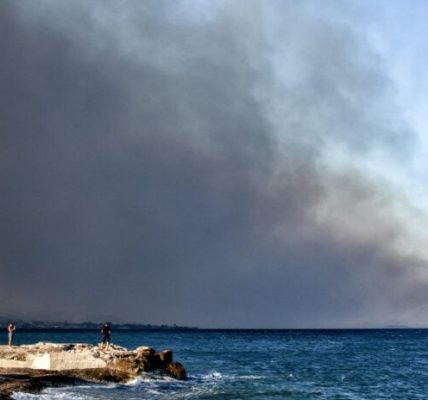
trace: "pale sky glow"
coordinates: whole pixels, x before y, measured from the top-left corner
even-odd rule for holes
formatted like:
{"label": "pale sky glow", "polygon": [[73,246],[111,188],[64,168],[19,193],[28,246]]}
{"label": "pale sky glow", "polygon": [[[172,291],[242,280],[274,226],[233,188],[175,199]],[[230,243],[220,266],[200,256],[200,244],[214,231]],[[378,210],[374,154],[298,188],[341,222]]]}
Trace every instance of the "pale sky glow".
{"label": "pale sky glow", "polygon": [[383,173],[397,191],[401,190],[403,195],[411,205],[422,211],[425,216],[422,220],[411,219],[409,223],[410,229],[416,231],[415,235],[420,248],[424,248],[427,239],[426,226],[428,211],[428,189],[427,185],[428,163],[428,71],[426,67],[428,63],[428,28],[426,22],[428,15],[428,2],[418,0],[410,2],[381,0],[374,2],[370,1],[362,6],[369,17],[371,33],[375,39],[374,46],[379,52],[393,84],[394,99],[399,106],[403,121],[409,125],[409,129],[418,137],[419,141],[412,154],[405,160],[401,160],[395,165],[390,165],[388,158],[372,164],[373,170]]}
{"label": "pale sky glow", "polygon": [[425,157],[428,149],[428,124],[427,120],[428,108],[426,97],[428,86],[428,72],[426,66],[428,62],[428,43],[426,39],[428,32],[428,28],[426,24],[426,18],[428,14],[428,5],[426,1],[415,0],[409,3],[398,1],[394,2],[382,1],[375,1],[377,6],[373,7],[373,2],[367,2],[365,7],[372,20],[371,27],[378,40],[376,46],[381,53],[385,60],[385,65],[388,69],[396,90],[396,99],[402,108],[404,116],[410,123],[421,139],[423,146],[423,153]]}
{"label": "pale sky glow", "polygon": [[396,0],[290,1],[262,0],[204,1],[130,0],[124,1],[8,0],[0,2],[0,49],[2,56],[0,106],[0,219],[0,288],[6,300],[0,307],[0,315],[32,319],[106,320],[219,327],[278,328],[371,327],[392,325],[428,326],[428,119],[428,26],[428,2]]}

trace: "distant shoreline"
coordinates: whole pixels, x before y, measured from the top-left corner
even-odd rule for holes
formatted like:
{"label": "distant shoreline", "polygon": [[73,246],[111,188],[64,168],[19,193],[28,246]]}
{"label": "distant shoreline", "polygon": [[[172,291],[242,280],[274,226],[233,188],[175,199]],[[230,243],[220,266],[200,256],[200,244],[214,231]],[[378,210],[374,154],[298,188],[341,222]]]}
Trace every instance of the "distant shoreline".
{"label": "distant shoreline", "polygon": [[[226,327],[209,327],[187,326],[175,324],[159,324],[123,322],[117,324],[113,319],[110,322],[115,331],[225,331],[243,331],[241,332],[256,331],[274,332],[287,331],[291,332],[299,331],[306,332],[310,331],[323,332],[338,332],[342,331],[347,332],[351,331],[410,330],[426,330],[428,327],[417,327],[395,324],[377,327],[351,327],[343,328],[339,327],[319,328],[256,328],[246,327],[242,328]],[[99,331],[104,322],[85,321],[81,322],[57,321],[30,320],[7,318],[4,315],[0,317],[0,329],[7,326],[8,321],[12,320],[19,331],[40,331],[44,330],[55,331]]]}
{"label": "distant shoreline", "polygon": [[[428,327],[391,327],[369,328],[202,328],[180,327],[170,327],[166,328],[156,327],[149,328],[145,327],[134,327],[130,328],[117,326],[113,325],[114,331],[117,332],[132,332],[155,331],[188,332],[273,332],[286,332],[295,333],[299,332],[306,333],[314,332],[319,333],[338,333],[383,331],[415,331],[428,330]],[[79,331],[98,332],[100,328],[88,327],[47,327],[19,327],[19,331],[24,332],[50,331],[54,332],[69,331]]]}

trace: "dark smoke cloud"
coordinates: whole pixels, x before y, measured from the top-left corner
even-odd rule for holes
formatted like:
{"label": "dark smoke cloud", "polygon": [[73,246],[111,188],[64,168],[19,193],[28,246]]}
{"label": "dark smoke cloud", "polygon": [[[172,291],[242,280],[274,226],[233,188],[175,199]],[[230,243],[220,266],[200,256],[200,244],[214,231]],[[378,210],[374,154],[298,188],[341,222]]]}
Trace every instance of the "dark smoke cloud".
{"label": "dark smoke cloud", "polygon": [[[335,172],[324,164],[324,149],[333,143],[363,155],[380,148],[395,157],[411,152],[411,134],[403,127],[389,99],[390,83],[360,31],[349,26],[346,6],[332,14],[316,12],[314,3],[238,2],[192,5],[188,2],[0,2],[0,48],[1,52],[0,131],[0,220],[1,314],[32,318],[83,320],[92,319],[231,327],[309,327],[372,325],[401,321],[416,323],[409,311],[425,301],[425,285],[417,278],[424,260],[416,254],[404,255],[397,244],[405,235],[395,215],[393,198],[376,180],[352,169]],[[279,56],[285,71],[277,70]]]}

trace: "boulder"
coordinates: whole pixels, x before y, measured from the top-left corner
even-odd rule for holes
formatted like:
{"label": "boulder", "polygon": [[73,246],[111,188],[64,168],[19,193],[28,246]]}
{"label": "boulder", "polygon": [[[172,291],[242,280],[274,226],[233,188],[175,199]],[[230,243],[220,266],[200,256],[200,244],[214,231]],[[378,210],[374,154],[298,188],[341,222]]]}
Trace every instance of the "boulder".
{"label": "boulder", "polygon": [[185,369],[181,363],[177,362],[172,362],[168,364],[167,363],[165,370],[167,374],[179,380],[186,380],[187,378],[186,372]]}

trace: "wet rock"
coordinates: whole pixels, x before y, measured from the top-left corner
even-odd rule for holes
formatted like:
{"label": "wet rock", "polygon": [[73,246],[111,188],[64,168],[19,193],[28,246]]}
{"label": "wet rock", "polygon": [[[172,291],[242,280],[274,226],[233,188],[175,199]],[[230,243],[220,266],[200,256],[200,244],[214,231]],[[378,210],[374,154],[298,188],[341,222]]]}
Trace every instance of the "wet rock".
{"label": "wet rock", "polygon": [[165,370],[167,374],[179,380],[186,380],[187,378],[186,372],[185,369],[181,363],[177,362],[172,362],[168,364],[167,363]]}

